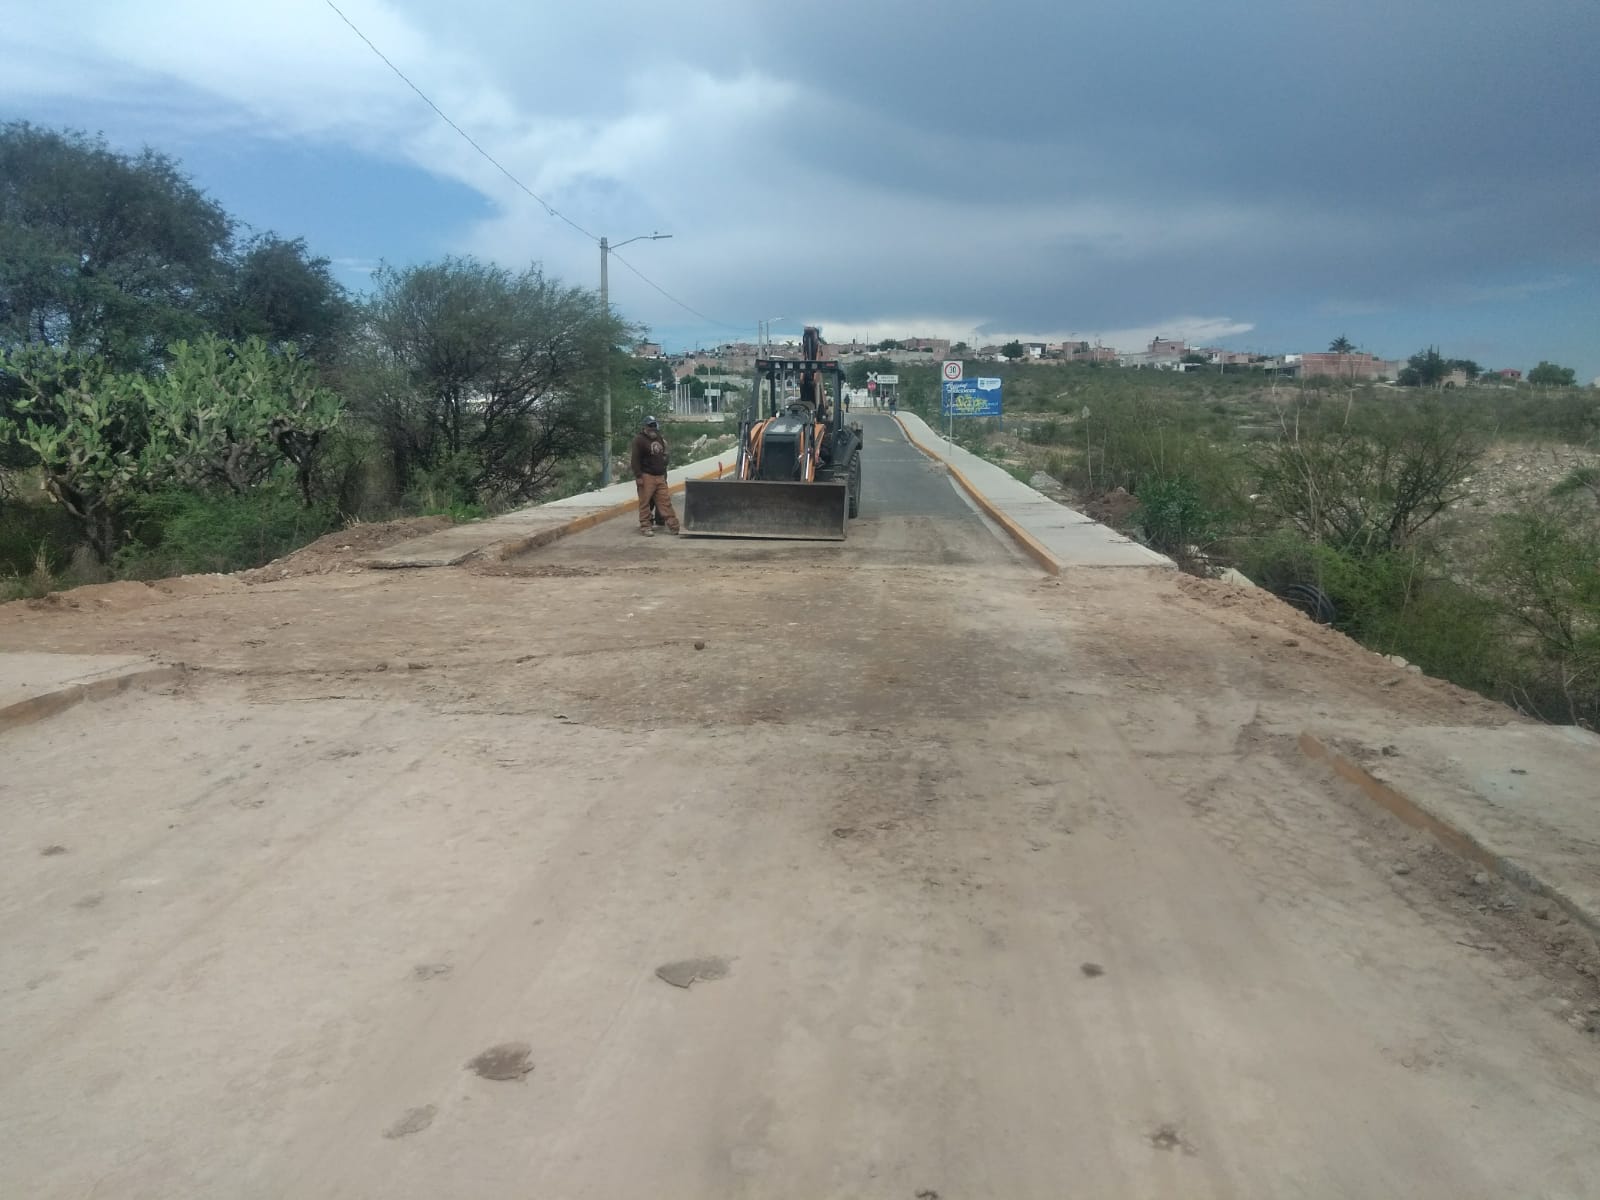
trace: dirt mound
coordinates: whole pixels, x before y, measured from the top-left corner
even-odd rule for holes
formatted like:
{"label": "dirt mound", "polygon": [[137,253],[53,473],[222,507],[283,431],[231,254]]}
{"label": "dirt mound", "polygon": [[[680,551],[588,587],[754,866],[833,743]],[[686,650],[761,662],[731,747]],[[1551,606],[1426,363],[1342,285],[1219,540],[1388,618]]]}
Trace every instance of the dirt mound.
{"label": "dirt mound", "polygon": [[171,599],[224,593],[243,589],[243,583],[234,576],[215,574],[197,574],[150,581],[118,581],[80,586],[50,593],[42,598],[19,600],[0,606],[0,610],[16,615],[26,611],[73,610],[87,612],[114,612],[129,611]]}
{"label": "dirt mound", "polygon": [[117,611],[141,607],[162,599],[149,583],[132,581],[118,581],[106,583],[85,585],[64,591],[51,592],[41,600],[32,602],[35,607],[59,607],[100,611],[109,610]]}
{"label": "dirt mound", "polygon": [[237,576],[217,573],[178,576],[150,581],[149,586],[158,592],[175,597],[184,597],[242,590],[244,584]]}
{"label": "dirt mound", "polygon": [[1107,492],[1093,496],[1079,497],[1075,507],[1093,520],[1125,533],[1132,527],[1134,515],[1140,506],[1137,499],[1123,488],[1119,487]]}
{"label": "dirt mound", "polygon": [[241,573],[238,577],[248,584],[256,584],[294,577],[325,574],[354,568],[357,561],[366,554],[448,527],[454,522],[447,516],[433,516],[374,523],[357,524],[324,536],[284,557],[262,567]]}

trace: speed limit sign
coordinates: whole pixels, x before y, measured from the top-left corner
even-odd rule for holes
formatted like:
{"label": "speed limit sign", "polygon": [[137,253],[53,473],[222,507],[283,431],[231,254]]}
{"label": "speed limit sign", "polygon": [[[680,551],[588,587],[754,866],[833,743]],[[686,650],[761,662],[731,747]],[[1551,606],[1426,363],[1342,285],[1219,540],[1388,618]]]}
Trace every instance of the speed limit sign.
{"label": "speed limit sign", "polygon": [[963,378],[963,362],[959,360],[945,360],[942,365],[942,375],[944,380],[952,382],[959,381]]}

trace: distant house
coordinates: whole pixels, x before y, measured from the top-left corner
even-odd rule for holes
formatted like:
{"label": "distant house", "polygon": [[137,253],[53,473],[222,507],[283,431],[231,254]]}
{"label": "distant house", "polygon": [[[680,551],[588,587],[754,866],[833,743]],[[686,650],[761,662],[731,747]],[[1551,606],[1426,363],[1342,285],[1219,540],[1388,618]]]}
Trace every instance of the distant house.
{"label": "distant house", "polygon": [[1394,378],[1398,374],[1399,364],[1362,352],[1341,354],[1329,352],[1299,354],[1300,366],[1299,374],[1302,378],[1321,377],[1368,381]]}
{"label": "distant house", "polygon": [[1504,381],[1513,383],[1522,381],[1523,377],[1523,372],[1518,369],[1507,368],[1498,370],[1495,374]]}
{"label": "distant house", "polygon": [[1118,355],[1118,361],[1125,366],[1171,370],[1179,366],[1184,355],[1189,352],[1186,342],[1180,339],[1168,339],[1157,337],[1151,340],[1146,351]]}
{"label": "distant house", "polygon": [[1060,348],[1060,356],[1069,362],[1117,363],[1119,356],[1113,348],[1093,345],[1086,341],[1067,341]]}
{"label": "distant house", "polygon": [[1216,348],[1204,348],[1197,352],[1205,355],[1209,364],[1219,366],[1247,366],[1254,362],[1256,357],[1248,352],[1239,352]]}
{"label": "distant house", "polygon": [[634,357],[656,359],[664,357],[661,344],[647,341],[641,341],[634,346]]}

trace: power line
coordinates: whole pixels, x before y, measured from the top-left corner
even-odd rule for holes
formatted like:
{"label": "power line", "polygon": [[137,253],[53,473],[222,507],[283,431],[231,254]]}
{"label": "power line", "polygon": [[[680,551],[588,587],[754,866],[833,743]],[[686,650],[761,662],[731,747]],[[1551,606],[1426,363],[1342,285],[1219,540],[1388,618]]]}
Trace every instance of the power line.
{"label": "power line", "polygon": [[[511,182],[543,207],[548,215],[557,218],[598,245],[601,239],[556,209],[553,205],[528,187],[444,112],[371,41],[332,0],[324,1],[388,68],[425,102],[437,115]],[[696,317],[713,325],[732,330],[741,327],[709,317],[667,291],[641,272],[613,250],[609,254],[645,283],[665,298]]]}
{"label": "power line", "polygon": [[549,215],[557,218],[592,241],[598,243],[599,238],[560,212],[551,204],[523,183],[444,112],[371,41],[338,7],[332,0],[324,1],[354,33],[409,87],[447,124],[512,183],[542,206]]}
{"label": "power line", "polygon": [[725,329],[737,330],[742,327],[712,318],[694,308],[670,293],[641,272],[613,249],[609,257],[619,262],[638,278],[665,298],[702,320]]}

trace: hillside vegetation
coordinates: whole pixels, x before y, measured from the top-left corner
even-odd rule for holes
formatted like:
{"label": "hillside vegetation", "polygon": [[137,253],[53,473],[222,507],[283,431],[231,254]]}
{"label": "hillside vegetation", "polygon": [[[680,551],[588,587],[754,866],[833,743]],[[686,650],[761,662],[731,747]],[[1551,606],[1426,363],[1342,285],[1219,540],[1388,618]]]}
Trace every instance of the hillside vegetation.
{"label": "hillside vegetation", "polygon": [[623,449],[652,395],[641,386],[660,366],[634,362],[619,349],[636,331],[603,309],[595,292],[547,277],[535,264],[519,272],[458,257],[375,274],[371,294],[352,298],[302,240],[247,231],[161,153],[119,154],[98,139],[14,122],[0,127],[0,598],[42,593],[65,582],[253,567],[346,523],[430,514],[465,517],[590,486],[600,473],[602,372],[609,368],[616,402],[614,453]]}
{"label": "hillside vegetation", "polygon": [[[957,421],[956,439],[1027,478],[1043,471],[1065,486],[1078,504],[1201,573],[1233,567],[1368,645],[1548,720],[1600,725],[1600,390],[1520,385],[1447,389],[1350,386],[1323,380],[1271,383],[1259,377],[1027,364],[1002,368],[1008,418]],[[913,367],[902,376],[904,403],[938,422],[934,371]]]}

